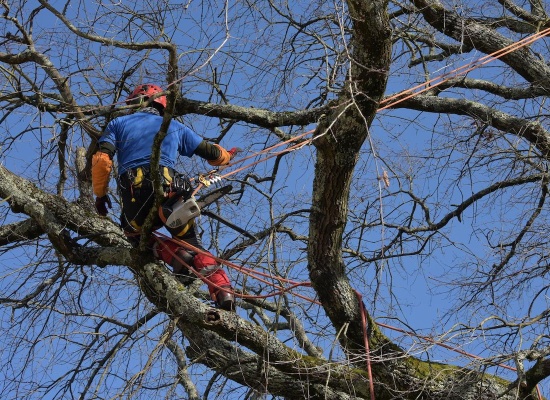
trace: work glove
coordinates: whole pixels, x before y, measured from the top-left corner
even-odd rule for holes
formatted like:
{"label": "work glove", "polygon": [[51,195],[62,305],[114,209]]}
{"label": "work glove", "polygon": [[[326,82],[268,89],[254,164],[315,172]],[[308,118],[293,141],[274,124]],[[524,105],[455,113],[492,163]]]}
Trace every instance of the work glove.
{"label": "work glove", "polygon": [[96,197],[95,206],[97,213],[101,216],[106,216],[108,211],[107,209],[108,209],[112,208],[112,204],[110,198],[106,195],[101,197]]}
{"label": "work glove", "polygon": [[241,149],[235,147],[228,151],[228,150],[217,144],[213,144],[219,149],[220,153],[220,154],[218,158],[214,160],[209,160],[208,163],[213,166],[219,167],[228,165],[231,160]]}

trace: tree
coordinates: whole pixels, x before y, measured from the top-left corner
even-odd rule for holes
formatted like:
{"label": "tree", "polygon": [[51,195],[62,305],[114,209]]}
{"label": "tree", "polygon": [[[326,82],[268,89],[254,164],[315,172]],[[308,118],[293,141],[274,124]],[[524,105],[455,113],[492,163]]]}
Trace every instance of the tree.
{"label": "tree", "polygon": [[[0,229],[2,329],[2,398],[229,398],[418,399],[535,399],[550,374],[549,297],[547,250],[549,137],[544,103],[550,86],[546,35],[549,22],[543,2],[452,3],[424,0],[405,2],[327,2],[161,3],[39,2],[3,2],[0,57],[2,75],[0,196],[4,224]],[[208,208],[224,218],[202,218],[203,239],[225,261],[242,299],[236,314],[210,308],[199,282],[187,289],[143,246],[132,249],[117,224],[116,205],[109,219],[94,212],[88,163],[103,129],[112,118],[129,111],[123,100],[135,85],[147,81],[167,87],[168,105],[165,120],[180,119],[215,142],[244,147],[243,168],[218,171],[233,188],[232,193]],[[425,289],[439,306],[431,328],[424,331],[415,298]],[[439,362],[436,344],[474,349],[479,357]],[[194,177],[211,171],[197,160],[181,160],[181,167]],[[465,73],[454,68],[471,65]]]}

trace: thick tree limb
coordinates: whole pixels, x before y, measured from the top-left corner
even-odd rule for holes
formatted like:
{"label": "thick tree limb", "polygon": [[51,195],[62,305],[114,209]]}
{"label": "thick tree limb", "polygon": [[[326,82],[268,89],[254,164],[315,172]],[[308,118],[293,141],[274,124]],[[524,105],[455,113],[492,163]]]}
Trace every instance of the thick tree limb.
{"label": "thick tree limb", "polygon": [[[385,90],[391,52],[391,37],[388,17],[386,9],[387,3],[383,1],[376,1],[368,4],[356,1],[348,1],[354,26],[351,46],[354,50],[350,73],[350,83],[347,91],[341,94],[341,106],[332,111],[318,128],[317,133],[327,135],[315,141],[317,156],[313,189],[313,204],[310,222],[310,245],[308,251],[308,265],[311,281],[328,315],[337,330],[346,330],[339,338],[344,348],[351,352],[364,353],[364,339],[362,327],[361,308],[356,295],[348,280],[341,253],[343,232],[347,222],[349,192],[351,179],[361,147],[368,134],[368,128],[376,113],[377,105]],[[334,142],[331,135],[336,135]]]}
{"label": "thick tree limb", "polygon": [[35,223],[39,228],[52,237],[61,235],[65,229],[69,229],[79,236],[91,235],[90,239],[99,244],[107,246],[119,246],[126,247],[130,246],[119,227],[110,220],[99,216],[89,209],[85,209],[78,204],[72,203],[61,197],[44,192],[28,181],[12,173],[4,167],[0,165],[0,198],[7,199],[10,206],[14,212],[22,212],[32,218],[33,223],[27,223],[33,227]]}
{"label": "thick tree limb", "polygon": [[445,113],[459,115],[466,115],[481,121],[501,131],[513,134],[525,139],[538,149],[545,158],[550,158],[550,133],[537,121],[528,120],[516,117],[498,110],[473,101],[463,99],[443,98],[432,96],[423,96],[419,95],[406,100],[400,103],[396,104],[395,108],[406,108],[421,111],[437,113]]}
{"label": "thick tree limb", "polygon": [[[490,54],[515,43],[497,31],[474,20],[460,17],[457,13],[450,9],[446,9],[438,0],[411,0],[425,17],[426,21],[436,29],[459,42],[463,42],[486,54]],[[501,57],[500,60],[507,64],[527,81],[535,85],[540,86],[550,91],[550,69],[545,63],[526,48],[520,48]]]}
{"label": "thick tree limb", "polygon": [[525,396],[533,392],[538,384],[543,380],[550,377],[550,359],[546,358],[540,358],[533,367],[526,371],[525,376],[525,380],[526,386],[521,388],[522,395]]}
{"label": "thick tree limb", "polygon": [[32,240],[37,238],[45,232],[34,220],[30,219],[25,220],[20,222],[4,225],[0,227],[0,246],[18,243],[18,242]]}
{"label": "thick tree limb", "polygon": [[269,128],[296,125],[307,125],[317,122],[321,116],[329,112],[334,105],[330,103],[322,107],[309,110],[289,112],[275,112],[263,109],[259,109],[234,105],[217,104],[183,98],[177,100],[176,109],[176,114],[181,115],[188,113],[193,113],[215,117],[240,120],[265,128]]}

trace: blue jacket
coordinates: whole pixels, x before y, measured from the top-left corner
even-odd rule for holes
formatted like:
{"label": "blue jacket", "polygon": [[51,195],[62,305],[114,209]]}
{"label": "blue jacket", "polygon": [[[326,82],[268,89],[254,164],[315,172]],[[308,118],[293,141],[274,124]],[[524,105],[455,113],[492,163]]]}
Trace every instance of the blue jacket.
{"label": "blue jacket", "polygon": [[[98,143],[109,143],[114,146],[117,158],[119,176],[129,169],[149,164],[155,135],[159,132],[163,117],[147,112],[137,112],[132,114],[116,118],[109,123]],[[173,168],[178,154],[184,156],[191,157],[194,151],[202,141],[201,137],[193,131],[177,121],[172,120],[166,136],[161,145],[160,165]]]}

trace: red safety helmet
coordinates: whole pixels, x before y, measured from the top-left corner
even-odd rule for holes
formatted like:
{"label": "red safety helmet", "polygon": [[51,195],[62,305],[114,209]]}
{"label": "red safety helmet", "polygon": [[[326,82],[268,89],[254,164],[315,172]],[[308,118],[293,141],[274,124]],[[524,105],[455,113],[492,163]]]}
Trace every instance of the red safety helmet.
{"label": "red safety helmet", "polygon": [[[144,84],[136,87],[126,100],[126,103],[129,104],[135,99],[143,96],[143,97],[147,98],[151,97],[156,94],[163,92],[162,88],[156,85],[150,84]],[[165,108],[167,103],[166,96],[162,95],[164,96],[154,97],[153,102],[158,104]]]}

